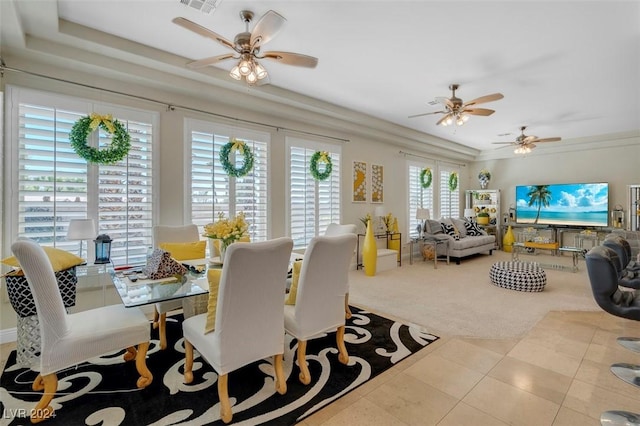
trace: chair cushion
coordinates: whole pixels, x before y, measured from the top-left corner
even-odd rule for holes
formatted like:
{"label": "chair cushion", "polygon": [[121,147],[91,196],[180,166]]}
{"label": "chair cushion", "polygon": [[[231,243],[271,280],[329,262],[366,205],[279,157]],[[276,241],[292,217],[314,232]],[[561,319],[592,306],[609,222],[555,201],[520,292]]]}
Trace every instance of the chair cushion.
{"label": "chair cushion", "polygon": [[170,253],[173,258],[177,260],[201,259],[206,257],[206,243],[205,239],[200,241],[176,243],[168,242],[161,242],[158,247]]}
{"label": "chair cushion", "polygon": [[[71,268],[85,263],[85,260],[67,251],[51,247],[45,247],[43,248],[55,272],[57,272]],[[2,260],[1,262],[7,265],[20,268],[20,265],[15,256],[11,256]],[[18,274],[18,276],[22,274],[21,270]]]}
{"label": "chair cushion", "polygon": [[207,273],[207,277],[209,284],[209,295],[204,334],[214,331],[216,315],[219,286],[222,269],[210,269]]}
{"label": "chair cushion", "polygon": [[302,260],[294,262],[292,270],[292,281],[288,296],[285,302],[286,305],[295,305],[297,294],[297,290],[300,272],[302,264]]}

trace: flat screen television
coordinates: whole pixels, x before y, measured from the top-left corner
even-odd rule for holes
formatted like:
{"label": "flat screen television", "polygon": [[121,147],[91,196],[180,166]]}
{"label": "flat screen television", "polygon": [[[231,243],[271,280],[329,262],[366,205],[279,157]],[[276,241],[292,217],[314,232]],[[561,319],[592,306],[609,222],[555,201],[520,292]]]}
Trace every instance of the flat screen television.
{"label": "flat screen television", "polygon": [[608,183],[578,183],[576,184],[559,184],[516,186],[516,223],[523,224],[535,224],[561,226],[594,227],[603,227],[608,225]]}

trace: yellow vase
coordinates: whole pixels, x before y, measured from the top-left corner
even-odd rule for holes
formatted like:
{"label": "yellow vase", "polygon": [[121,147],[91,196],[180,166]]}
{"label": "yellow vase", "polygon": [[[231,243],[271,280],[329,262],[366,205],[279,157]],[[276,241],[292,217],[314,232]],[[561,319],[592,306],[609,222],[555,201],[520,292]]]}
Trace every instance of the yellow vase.
{"label": "yellow vase", "polygon": [[377,249],[376,242],[371,226],[371,220],[368,220],[365,235],[362,253],[364,269],[366,276],[375,276],[376,272],[377,260]]}
{"label": "yellow vase", "polygon": [[398,251],[398,256],[397,260],[399,261],[400,255],[400,246],[401,242],[399,238],[398,239],[399,235],[393,235],[395,234],[399,234],[398,224],[397,222],[397,218],[394,218],[391,234],[389,237],[390,239],[388,243],[388,247],[389,249]]}
{"label": "yellow vase", "polygon": [[508,226],[508,229],[503,238],[503,250],[506,252],[512,252],[513,248],[513,244],[515,241],[515,236],[512,230],[512,226]]}

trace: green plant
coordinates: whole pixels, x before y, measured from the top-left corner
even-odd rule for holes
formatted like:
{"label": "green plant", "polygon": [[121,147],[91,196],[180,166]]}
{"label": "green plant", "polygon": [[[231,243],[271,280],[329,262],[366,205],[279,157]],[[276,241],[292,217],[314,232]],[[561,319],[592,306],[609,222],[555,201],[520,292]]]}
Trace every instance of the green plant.
{"label": "green plant", "polygon": [[484,211],[483,211],[479,213],[478,212],[477,217],[488,217],[490,216],[488,212]]}

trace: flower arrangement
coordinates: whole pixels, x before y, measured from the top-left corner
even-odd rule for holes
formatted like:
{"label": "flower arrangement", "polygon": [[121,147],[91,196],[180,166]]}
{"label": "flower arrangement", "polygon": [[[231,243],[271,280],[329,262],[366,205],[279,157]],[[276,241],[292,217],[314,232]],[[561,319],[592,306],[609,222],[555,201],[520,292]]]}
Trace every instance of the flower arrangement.
{"label": "flower arrangement", "polygon": [[480,179],[485,179],[490,180],[491,178],[491,173],[486,169],[481,169],[478,175],[479,180]]}
{"label": "flower arrangement", "polygon": [[387,233],[391,232],[393,223],[393,215],[390,213],[385,216],[382,216],[382,220],[385,226],[386,231]]}
{"label": "flower arrangement", "polygon": [[372,218],[370,214],[371,213],[367,213],[364,217],[358,219],[364,224],[365,230],[366,230],[368,222],[372,219]]}
{"label": "flower arrangement", "polygon": [[248,230],[248,226],[243,212],[238,213],[234,218],[230,219],[226,218],[224,212],[218,212],[218,221],[204,225],[204,236],[210,238],[221,240],[222,244],[226,246],[237,241],[242,237],[245,236]]}

